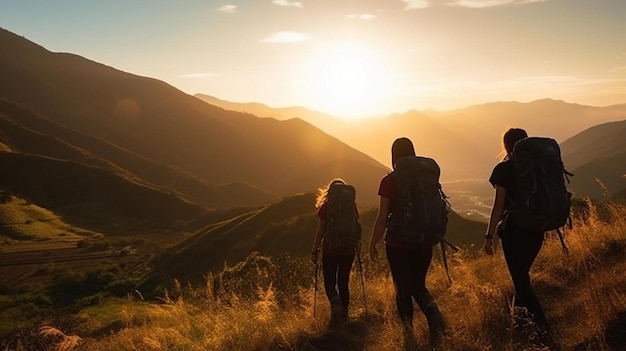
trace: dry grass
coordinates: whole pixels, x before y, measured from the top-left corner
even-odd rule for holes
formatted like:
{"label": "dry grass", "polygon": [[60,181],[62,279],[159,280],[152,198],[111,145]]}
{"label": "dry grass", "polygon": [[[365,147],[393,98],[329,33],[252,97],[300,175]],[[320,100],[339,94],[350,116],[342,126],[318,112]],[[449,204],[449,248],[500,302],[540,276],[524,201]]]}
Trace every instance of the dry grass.
{"label": "dry grass", "polygon": [[[294,304],[281,305],[276,297],[280,292],[271,284],[257,290],[255,299],[247,300],[234,294],[227,298],[214,298],[213,277],[209,276],[206,287],[182,287],[178,285],[158,303],[149,303],[134,297],[129,299],[120,312],[124,327],[120,331],[103,337],[74,339],[71,350],[296,350],[307,342],[321,350],[397,351],[405,349],[405,341],[396,314],[392,282],[385,265],[374,266],[368,263],[365,267],[367,308],[366,314],[360,278],[356,269],[351,279],[351,321],[337,330],[328,330],[326,326],[329,318],[328,305],[321,286],[317,298],[317,319],[312,317],[313,289],[302,287]],[[530,274],[537,292],[556,331],[555,339],[566,350],[611,350],[605,332],[626,310],[626,206],[612,205],[600,212],[592,207],[584,220],[578,220],[566,236],[569,254],[563,252],[558,238],[548,238]],[[473,257],[468,253],[456,253],[449,256],[453,283],[449,285],[444,269],[436,261],[429,275],[428,284],[446,319],[448,331],[444,339],[444,350],[518,350],[520,341],[511,330],[511,309],[512,287],[500,249],[495,255]],[[418,309],[414,329],[418,345],[422,348],[428,344],[428,327]],[[262,269],[258,275],[267,275]],[[610,339],[624,340],[608,335]]]}

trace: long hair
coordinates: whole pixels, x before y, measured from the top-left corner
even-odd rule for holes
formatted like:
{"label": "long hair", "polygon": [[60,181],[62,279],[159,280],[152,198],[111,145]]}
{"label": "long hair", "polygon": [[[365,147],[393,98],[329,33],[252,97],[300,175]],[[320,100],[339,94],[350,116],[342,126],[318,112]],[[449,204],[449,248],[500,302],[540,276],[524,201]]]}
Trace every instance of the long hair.
{"label": "long hair", "polygon": [[328,199],[328,191],[332,185],[337,184],[346,184],[345,181],[339,178],[335,178],[327,185],[320,188],[318,188],[315,206],[317,208],[321,207]]}
{"label": "long hair", "polygon": [[504,133],[503,138],[503,147],[506,154],[503,160],[508,160],[513,150],[515,143],[520,140],[529,136],[524,129],[518,128],[510,128]]}
{"label": "long hair", "polygon": [[395,170],[395,165],[398,159],[405,156],[416,156],[413,144],[410,139],[405,137],[401,137],[396,139],[393,143],[391,149],[392,158],[391,156],[392,166]]}

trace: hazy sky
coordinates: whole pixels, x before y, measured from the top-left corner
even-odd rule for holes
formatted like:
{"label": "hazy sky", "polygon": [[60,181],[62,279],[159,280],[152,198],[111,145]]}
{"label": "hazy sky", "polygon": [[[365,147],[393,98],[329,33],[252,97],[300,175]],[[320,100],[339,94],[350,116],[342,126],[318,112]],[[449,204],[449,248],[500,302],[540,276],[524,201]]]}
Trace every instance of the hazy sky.
{"label": "hazy sky", "polygon": [[0,0],[0,26],[56,52],[71,52],[125,71],[162,80],[189,94],[202,93],[237,102],[261,102],[274,107],[297,105],[338,115],[366,115],[432,108],[446,110],[492,101],[527,101],[550,98],[597,106],[626,103],[626,0],[241,0],[114,0],[100,1],[78,0]]}

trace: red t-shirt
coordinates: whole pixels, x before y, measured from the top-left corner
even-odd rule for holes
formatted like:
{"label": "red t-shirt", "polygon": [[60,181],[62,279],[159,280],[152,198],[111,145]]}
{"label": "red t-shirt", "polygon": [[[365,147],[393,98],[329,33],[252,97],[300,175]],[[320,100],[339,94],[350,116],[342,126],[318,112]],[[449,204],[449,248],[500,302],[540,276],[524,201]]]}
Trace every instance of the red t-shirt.
{"label": "red t-shirt", "polygon": [[[337,248],[330,248],[329,244],[323,241],[322,246],[322,251],[324,255],[350,255],[355,254],[355,247]],[[320,219],[326,221],[327,217],[327,203],[323,203],[318,210],[317,214]],[[355,210],[358,219],[359,214],[357,209],[355,205]],[[322,234],[322,240],[324,237],[324,231]]]}
{"label": "red t-shirt", "polygon": [[[378,195],[386,198],[390,200],[390,211],[393,211],[396,205],[397,199],[397,187],[395,182],[393,178],[391,173],[382,178],[379,186]],[[409,248],[414,249],[412,248],[419,249],[419,247],[414,245],[410,245],[400,241],[392,235],[388,235],[386,232],[385,239],[386,245],[393,247]]]}

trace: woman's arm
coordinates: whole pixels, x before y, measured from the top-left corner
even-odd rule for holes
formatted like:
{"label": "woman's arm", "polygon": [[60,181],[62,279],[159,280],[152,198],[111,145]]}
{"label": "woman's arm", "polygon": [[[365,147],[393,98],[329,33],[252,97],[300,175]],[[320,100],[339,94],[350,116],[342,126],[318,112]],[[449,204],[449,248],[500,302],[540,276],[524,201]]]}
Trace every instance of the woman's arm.
{"label": "woman's arm", "polygon": [[485,253],[489,255],[493,254],[493,236],[500,221],[504,212],[505,201],[506,197],[506,190],[503,186],[496,185],[494,201],[492,207],[488,224],[487,230],[485,234],[485,241],[484,245]]}
{"label": "woman's arm", "polygon": [[375,223],[372,232],[371,240],[369,245],[370,257],[373,262],[378,262],[378,253],[376,248],[376,244],[380,241],[385,231],[387,222],[387,218],[389,214],[390,210],[390,199],[380,196],[380,202],[379,209]]}
{"label": "woman's arm", "polygon": [[326,221],[320,218],[318,222],[318,226],[314,237],[312,249],[311,254],[311,261],[315,264],[317,264],[318,258],[318,254],[323,236],[324,230],[326,226]]}

